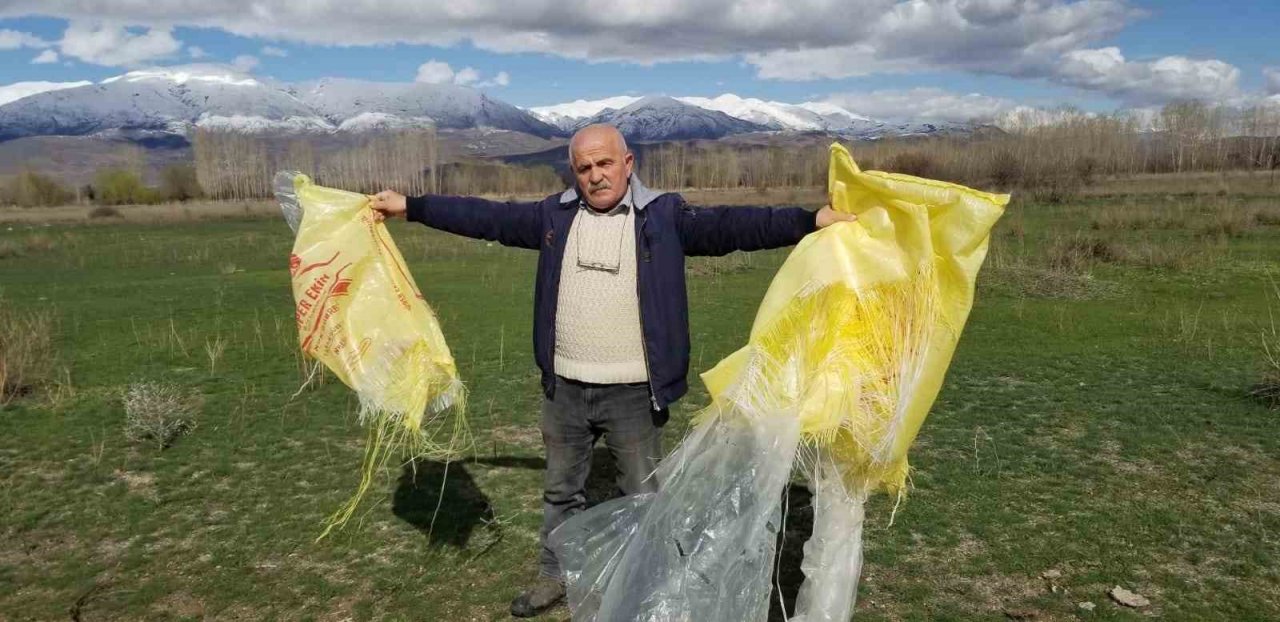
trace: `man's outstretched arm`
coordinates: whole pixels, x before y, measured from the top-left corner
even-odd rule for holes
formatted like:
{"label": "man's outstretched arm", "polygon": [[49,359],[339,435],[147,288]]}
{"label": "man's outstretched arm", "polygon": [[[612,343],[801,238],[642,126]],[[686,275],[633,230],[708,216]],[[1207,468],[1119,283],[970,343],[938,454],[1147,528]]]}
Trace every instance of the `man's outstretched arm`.
{"label": "man's outstretched arm", "polygon": [[433,228],[468,237],[498,242],[507,246],[531,249],[539,248],[541,241],[541,214],[537,203],[496,202],[477,198],[442,195],[426,195],[418,197],[406,197],[389,189],[371,196],[371,207],[387,218],[404,216],[410,221],[424,224]]}
{"label": "man's outstretched arm", "polygon": [[722,255],[735,251],[750,251],[782,247],[796,244],[808,233],[837,222],[857,220],[855,215],[832,210],[829,205],[816,212],[800,208],[720,207],[695,207],[687,205],[681,206],[678,214],[681,242],[687,255]]}

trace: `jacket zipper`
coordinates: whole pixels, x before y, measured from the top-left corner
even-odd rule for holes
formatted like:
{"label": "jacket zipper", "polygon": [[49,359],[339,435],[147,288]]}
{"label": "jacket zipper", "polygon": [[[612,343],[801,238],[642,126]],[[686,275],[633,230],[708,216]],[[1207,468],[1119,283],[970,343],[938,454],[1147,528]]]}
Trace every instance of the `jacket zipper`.
{"label": "jacket zipper", "polygon": [[646,372],[646,381],[650,394],[651,404],[655,412],[660,410],[653,385],[652,374],[650,370],[643,309],[643,298],[641,285],[640,272],[643,261],[641,241],[643,237],[642,233],[647,217],[642,210],[637,209],[637,225],[635,238],[637,269],[636,287],[637,295],[637,304],[641,328],[642,350]]}

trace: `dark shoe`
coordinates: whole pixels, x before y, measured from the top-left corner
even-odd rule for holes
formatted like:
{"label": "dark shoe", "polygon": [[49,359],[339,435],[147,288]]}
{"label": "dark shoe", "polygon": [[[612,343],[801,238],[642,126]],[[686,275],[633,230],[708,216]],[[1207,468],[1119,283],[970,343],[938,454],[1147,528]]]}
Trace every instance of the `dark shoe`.
{"label": "dark shoe", "polygon": [[565,596],[565,588],[558,580],[543,576],[539,578],[535,584],[515,598],[511,604],[511,615],[515,617],[526,618],[534,617],[543,613],[562,602]]}

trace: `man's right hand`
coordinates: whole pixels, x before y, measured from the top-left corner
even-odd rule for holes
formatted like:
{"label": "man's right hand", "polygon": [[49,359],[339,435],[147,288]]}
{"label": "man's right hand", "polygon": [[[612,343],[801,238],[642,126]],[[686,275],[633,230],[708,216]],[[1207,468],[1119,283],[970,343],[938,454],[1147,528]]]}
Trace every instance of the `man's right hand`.
{"label": "man's right hand", "polygon": [[406,196],[391,190],[384,190],[374,195],[370,195],[370,207],[379,213],[380,219],[402,217],[406,214],[407,206]]}

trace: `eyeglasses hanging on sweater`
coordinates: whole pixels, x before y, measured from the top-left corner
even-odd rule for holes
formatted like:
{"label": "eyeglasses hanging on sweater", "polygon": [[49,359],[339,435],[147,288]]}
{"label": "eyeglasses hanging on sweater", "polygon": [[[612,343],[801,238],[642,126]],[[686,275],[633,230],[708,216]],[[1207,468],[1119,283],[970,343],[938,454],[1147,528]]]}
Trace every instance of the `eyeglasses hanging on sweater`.
{"label": "eyeglasses hanging on sweater", "polygon": [[570,233],[575,237],[576,263],[580,270],[598,270],[613,273],[619,272],[621,263],[621,254],[624,247],[624,237],[631,224],[631,189],[619,204],[608,212],[596,212],[584,203],[581,208],[582,212],[576,220]]}

